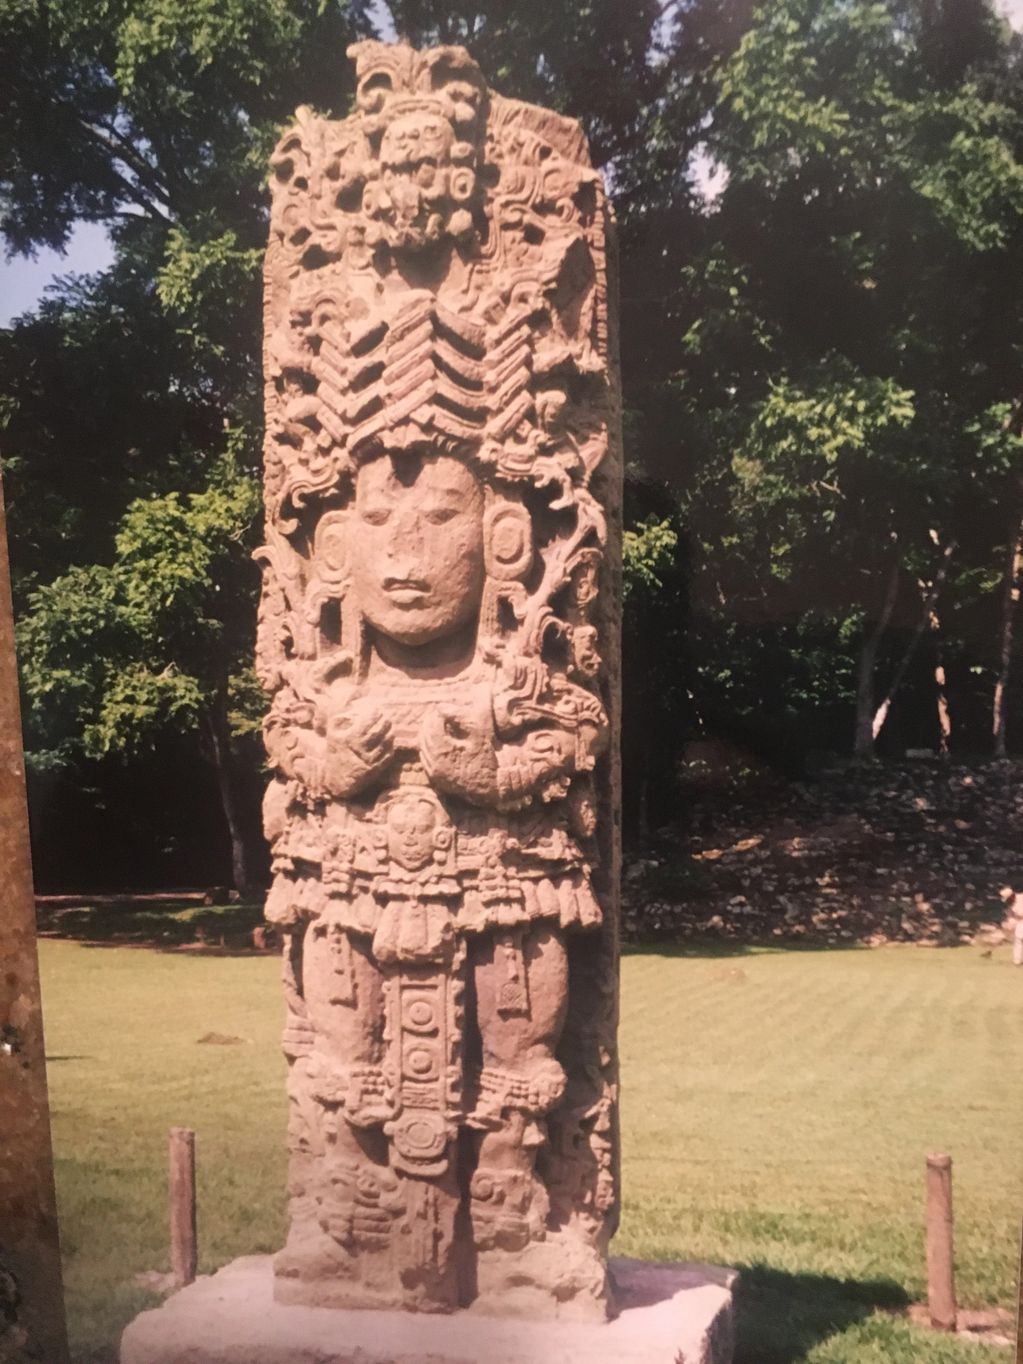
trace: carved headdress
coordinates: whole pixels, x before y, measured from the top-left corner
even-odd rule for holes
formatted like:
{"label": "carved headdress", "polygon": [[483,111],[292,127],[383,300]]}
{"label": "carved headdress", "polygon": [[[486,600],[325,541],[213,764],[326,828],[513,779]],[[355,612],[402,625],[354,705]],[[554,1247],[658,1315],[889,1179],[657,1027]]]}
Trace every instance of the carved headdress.
{"label": "carved headdress", "polygon": [[[469,460],[489,491],[489,576],[495,583],[522,583],[529,570],[536,615],[604,539],[603,519],[588,485],[606,452],[614,398],[607,375],[603,192],[574,122],[487,92],[478,68],[463,49],[450,47],[419,53],[405,46],[366,42],[353,46],[358,80],[357,113],[338,123],[302,110],[274,154],[272,243],[267,265],[267,484],[271,556],[286,576],[302,571],[292,556],[321,517],[343,505],[360,463],[380,453],[419,448]],[[539,649],[538,619],[532,621],[532,649]],[[338,538],[329,516],[320,533]]]}

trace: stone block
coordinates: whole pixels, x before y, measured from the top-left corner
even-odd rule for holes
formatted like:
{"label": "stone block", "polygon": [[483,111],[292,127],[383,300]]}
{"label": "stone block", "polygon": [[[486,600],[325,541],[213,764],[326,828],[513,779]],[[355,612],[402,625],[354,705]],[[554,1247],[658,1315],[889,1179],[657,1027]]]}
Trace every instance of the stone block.
{"label": "stone block", "polygon": [[283,1305],[273,1299],[273,1267],[269,1257],[246,1257],[176,1293],[162,1307],[142,1314],[125,1329],[119,1364],[731,1364],[734,1349],[733,1288],[737,1276],[731,1270],[696,1264],[657,1264],[628,1259],[611,1259],[619,1315],[604,1324],[563,1321],[520,1321],[469,1310],[447,1315]]}

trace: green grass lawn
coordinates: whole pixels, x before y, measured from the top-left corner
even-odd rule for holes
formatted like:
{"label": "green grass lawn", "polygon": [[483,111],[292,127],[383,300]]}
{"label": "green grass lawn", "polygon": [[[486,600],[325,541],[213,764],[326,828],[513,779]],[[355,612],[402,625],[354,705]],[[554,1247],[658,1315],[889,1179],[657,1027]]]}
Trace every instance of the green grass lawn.
{"label": "green grass lawn", "polygon": [[[660,1259],[695,1258],[742,1267],[739,1364],[1008,1364],[1006,1350],[932,1337],[891,1314],[924,1293],[922,1222],[924,1154],[942,1148],[954,1154],[959,1294],[964,1305],[1013,1305],[1023,1185],[1023,972],[1012,968],[1007,950],[890,948],[874,951],[634,951],[624,960],[622,1024],[624,1205],[618,1252]],[[283,1239],[283,1062],[276,1047],[281,1017],[276,960],[43,941],[40,946],[69,1319],[78,1364],[111,1360],[122,1324],[156,1299],[133,1281],[141,1271],[167,1269],[165,1154],[168,1127],[179,1123],[197,1129],[202,1272],[241,1254],[273,1250]]]}

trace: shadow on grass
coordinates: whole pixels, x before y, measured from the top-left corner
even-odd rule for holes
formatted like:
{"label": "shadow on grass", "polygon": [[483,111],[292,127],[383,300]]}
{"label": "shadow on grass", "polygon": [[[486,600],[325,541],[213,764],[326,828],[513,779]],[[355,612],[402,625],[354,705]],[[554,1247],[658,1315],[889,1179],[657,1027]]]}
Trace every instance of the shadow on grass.
{"label": "shadow on grass", "polygon": [[622,944],[622,956],[654,956],[668,958],[727,958],[752,955],[805,954],[864,952],[875,950],[855,941],[836,944],[812,941],[808,942],[776,940],[770,942],[688,938],[682,941],[661,940],[635,941]]}
{"label": "shadow on grass", "polygon": [[893,1280],[846,1280],[806,1273],[788,1273],[760,1264],[739,1266],[740,1278],[736,1294],[737,1340],[735,1364],[798,1364],[817,1345],[863,1321],[879,1310],[898,1311],[909,1307],[909,1296]]}
{"label": "shadow on grass", "polygon": [[264,928],[262,903],[199,904],[170,899],[156,903],[152,898],[111,898],[92,904],[75,905],[54,910],[46,907],[39,912],[38,932],[40,936],[76,941],[87,947],[117,947],[132,946],[159,951],[189,951],[199,954],[242,956],[266,954],[277,949],[271,939],[261,946],[255,942],[255,930]]}
{"label": "shadow on grass", "polygon": [[[623,942],[621,948],[622,956],[648,956],[669,959],[725,959],[755,955],[761,956],[787,954],[862,954],[891,949],[909,949],[920,950],[921,944],[901,941],[888,943],[879,948],[863,942],[849,941],[838,943],[775,940],[761,941],[753,938],[748,941],[714,939],[687,938],[681,941],[657,940]],[[933,945],[939,949],[969,949],[978,945],[967,942],[947,940]],[[926,950],[932,950],[929,943]]]}
{"label": "shadow on grass", "polygon": [[262,948],[253,946],[250,941],[226,937],[222,940],[200,942],[192,940],[179,941],[168,939],[156,941],[150,939],[122,938],[99,940],[81,939],[79,945],[90,950],[120,948],[134,948],[155,953],[194,957],[241,958],[255,958],[278,957],[281,953],[276,945]]}

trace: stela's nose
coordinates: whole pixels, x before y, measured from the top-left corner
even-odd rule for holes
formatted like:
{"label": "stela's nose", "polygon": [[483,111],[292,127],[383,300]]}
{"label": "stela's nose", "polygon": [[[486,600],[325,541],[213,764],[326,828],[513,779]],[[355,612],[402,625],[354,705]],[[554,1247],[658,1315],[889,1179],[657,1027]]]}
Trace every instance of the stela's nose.
{"label": "stela's nose", "polygon": [[404,514],[397,516],[392,523],[392,533],[388,542],[388,553],[392,563],[407,562],[412,566],[423,556],[423,536],[421,519],[415,510],[411,509]]}

